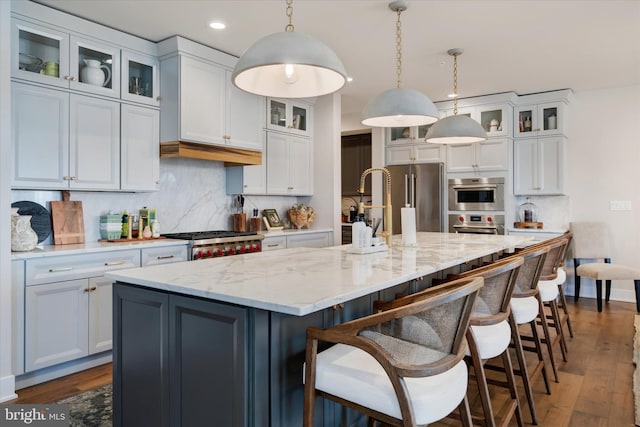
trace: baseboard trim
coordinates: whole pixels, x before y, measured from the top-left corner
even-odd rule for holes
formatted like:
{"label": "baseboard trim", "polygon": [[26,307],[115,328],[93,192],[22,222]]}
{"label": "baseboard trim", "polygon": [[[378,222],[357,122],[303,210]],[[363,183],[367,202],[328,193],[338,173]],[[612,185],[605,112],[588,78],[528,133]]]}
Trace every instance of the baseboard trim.
{"label": "baseboard trim", "polygon": [[[612,284],[611,295],[610,300],[614,301],[629,302],[636,303],[635,291],[631,289],[616,289],[615,284]],[[596,294],[595,286],[592,282],[587,284],[581,284],[580,297],[596,299]],[[574,284],[565,283],[564,287],[565,295],[570,296],[575,296]],[[604,295],[604,288],[603,293]]]}
{"label": "baseboard trim", "polygon": [[26,373],[16,377],[15,384],[15,390],[17,390],[44,382],[84,370],[108,363],[112,361],[112,351],[105,352],[84,358],[45,368],[32,372]]}
{"label": "baseboard trim", "polygon": [[4,377],[0,378],[0,403],[16,399],[18,397],[15,391],[15,375],[9,375]]}

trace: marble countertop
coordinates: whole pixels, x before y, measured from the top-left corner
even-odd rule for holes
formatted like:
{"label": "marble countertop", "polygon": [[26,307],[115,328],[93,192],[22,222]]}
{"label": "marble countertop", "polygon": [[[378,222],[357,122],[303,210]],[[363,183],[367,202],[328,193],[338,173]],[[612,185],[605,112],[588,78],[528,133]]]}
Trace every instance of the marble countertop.
{"label": "marble countertop", "polygon": [[23,252],[11,252],[11,259],[15,260],[67,255],[82,254],[111,251],[172,246],[179,246],[186,245],[190,242],[184,240],[170,239],[146,240],[141,240],[134,239],[129,242],[89,242],[81,244],[51,245],[38,246],[31,251]]}
{"label": "marble countertop", "polygon": [[287,235],[304,234],[324,233],[334,231],[330,228],[315,228],[313,229],[286,229],[282,230],[262,231],[258,233],[263,235],[267,238],[277,236]]}
{"label": "marble countertop", "polygon": [[302,316],[423,276],[433,273],[503,250],[518,246],[531,237],[523,236],[508,236],[437,233],[418,233],[418,247],[400,247],[401,235],[394,236],[392,248],[388,251],[365,255],[347,254],[348,245],[323,248],[296,248],[180,263],[170,264],[109,272],[105,275],[112,279],[141,286],[294,315]]}

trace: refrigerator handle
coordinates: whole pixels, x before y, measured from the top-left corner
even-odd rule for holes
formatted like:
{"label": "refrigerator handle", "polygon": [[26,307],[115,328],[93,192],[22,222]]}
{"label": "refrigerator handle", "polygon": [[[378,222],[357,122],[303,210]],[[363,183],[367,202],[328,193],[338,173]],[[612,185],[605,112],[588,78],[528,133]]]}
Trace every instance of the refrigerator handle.
{"label": "refrigerator handle", "polygon": [[407,174],[404,175],[405,180],[404,185],[404,206],[402,207],[407,206],[407,205],[409,202],[408,194],[409,186],[409,175]]}
{"label": "refrigerator handle", "polygon": [[415,174],[411,174],[410,190],[411,200],[411,207],[415,208],[415,190],[416,178]]}

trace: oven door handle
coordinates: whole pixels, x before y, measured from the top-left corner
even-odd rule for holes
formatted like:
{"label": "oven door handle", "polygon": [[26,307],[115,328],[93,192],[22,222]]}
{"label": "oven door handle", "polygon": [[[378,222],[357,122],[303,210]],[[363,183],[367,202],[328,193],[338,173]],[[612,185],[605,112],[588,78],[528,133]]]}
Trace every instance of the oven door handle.
{"label": "oven door handle", "polygon": [[498,231],[497,227],[476,226],[456,225],[458,224],[452,226],[457,233],[463,233],[484,234],[498,234]]}
{"label": "oven door handle", "polygon": [[453,186],[452,188],[455,190],[478,190],[482,189],[491,190],[496,190],[498,186],[492,185],[466,185],[462,186]]}

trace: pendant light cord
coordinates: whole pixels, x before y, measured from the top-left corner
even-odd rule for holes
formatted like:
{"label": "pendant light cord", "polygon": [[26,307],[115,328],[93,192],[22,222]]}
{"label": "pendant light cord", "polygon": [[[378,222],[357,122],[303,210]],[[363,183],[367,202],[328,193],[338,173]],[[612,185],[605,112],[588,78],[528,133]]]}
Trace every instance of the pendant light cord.
{"label": "pendant light cord", "polygon": [[285,27],[285,32],[292,32],[294,31],[293,18],[293,0],[286,0],[287,7],[286,8],[286,15],[288,18],[289,22]]}
{"label": "pendant light cord", "polygon": [[400,7],[397,11],[396,34],[396,61],[397,71],[396,69],[397,77],[397,88],[401,88],[402,57],[402,52],[401,47],[402,43],[401,24],[401,12],[404,10]]}
{"label": "pendant light cord", "polygon": [[458,114],[457,103],[458,96],[457,95],[457,59],[458,55],[454,53],[453,58],[454,56],[453,77],[453,86],[454,100],[453,98],[454,109],[453,114],[456,115]]}

